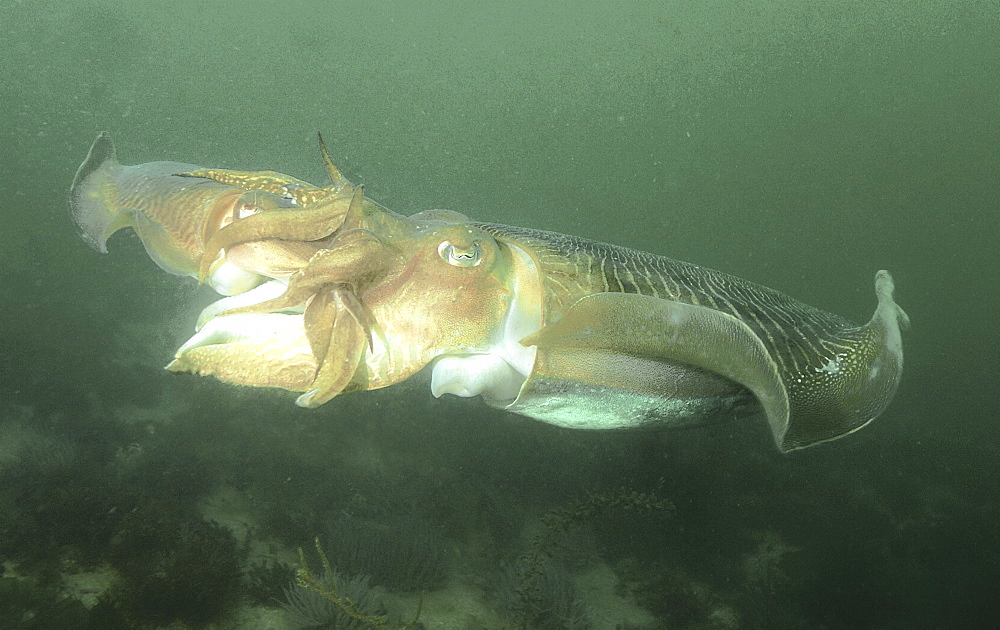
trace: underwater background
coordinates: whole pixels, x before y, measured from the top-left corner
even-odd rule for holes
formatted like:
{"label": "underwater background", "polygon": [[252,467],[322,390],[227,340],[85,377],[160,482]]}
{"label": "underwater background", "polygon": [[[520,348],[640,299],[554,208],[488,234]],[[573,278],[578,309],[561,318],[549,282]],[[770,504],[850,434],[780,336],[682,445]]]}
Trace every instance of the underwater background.
{"label": "underwater background", "polygon": [[[979,628],[1000,626],[995,599],[1000,573],[1000,432],[997,427],[1000,193],[1000,7],[994,0],[559,2],[56,2],[0,0],[0,218],[0,628],[372,628],[293,583],[299,548],[318,581],[328,580],[313,542],[318,537],[339,588],[368,617],[429,628]],[[314,135],[321,130],[338,166],[373,199],[400,213],[447,207],[478,220],[550,230],[633,247],[733,273],[862,323],[875,307],[872,276],[881,267],[894,272],[897,301],[911,316],[903,381],[893,405],[870,426],[841,440],[782,457],[762,419],[676,431],[576,433],[491,409],[478,400],[432,397],[424,376],[375,392],[345,395],[315,410],[298,409],[288,392],[242,389],[163,371],[211,291],[156,269],[131,231],[114,236],[104,257],[78,239],[67,211],[68,187],[94,136],[103,129],[113,134],[123,164],[170,159],[221,168],[278,170],[320,184],[326,182]]]}

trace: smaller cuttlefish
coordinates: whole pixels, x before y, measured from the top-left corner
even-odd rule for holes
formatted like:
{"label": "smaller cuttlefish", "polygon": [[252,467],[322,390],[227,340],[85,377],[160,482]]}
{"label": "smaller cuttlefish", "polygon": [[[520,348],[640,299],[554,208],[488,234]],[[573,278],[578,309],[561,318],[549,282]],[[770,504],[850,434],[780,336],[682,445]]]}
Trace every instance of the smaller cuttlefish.
{"label": "smaller cuttlefish", "polygon": [[234,384],[277,387],[299,392],[298,405],[314,408],[343,393],[370,390],[397,384],[429,366],[433,395],[482,396],[490,405],[561,426],[589,429],[691,425],[763,413],[780,450],[788,451],[835,439],[863,427],[888,407],[901,379],[903,356],[900,328],[908,327],[909,319],[893,299],[894,284],[887,270],[875,274],[876,309],[869,323],[860,326],[770,289],[714,270],[626,248],[555,233],[472,221],[457,212],[434,210],[401,217],[367,198],[338,171],[319,141],[332,184],[322,188],[280,173],[228,171],[172,162],[120,165],[109,135],[101,133],[78,172],[71,190],[71,212],[84,240],[103,253],[110,234],[131,226],[161,269],[207,282],[226,297],[202,311],[195,335],[179,349],[168,370],[214,376]]}

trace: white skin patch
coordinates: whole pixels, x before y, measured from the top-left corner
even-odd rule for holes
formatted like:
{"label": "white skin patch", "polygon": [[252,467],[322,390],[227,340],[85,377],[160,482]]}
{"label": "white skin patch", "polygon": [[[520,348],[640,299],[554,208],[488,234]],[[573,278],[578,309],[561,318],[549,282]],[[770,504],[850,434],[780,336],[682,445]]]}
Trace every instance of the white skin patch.
{"label": "white skin patch", "polygon": [[826,364],[819,368],[815,368],[816,373],[825,373],[832,376],[840,375],[841,371],[841,363],[846,354],[837,354],[834,358],[829,360]]}

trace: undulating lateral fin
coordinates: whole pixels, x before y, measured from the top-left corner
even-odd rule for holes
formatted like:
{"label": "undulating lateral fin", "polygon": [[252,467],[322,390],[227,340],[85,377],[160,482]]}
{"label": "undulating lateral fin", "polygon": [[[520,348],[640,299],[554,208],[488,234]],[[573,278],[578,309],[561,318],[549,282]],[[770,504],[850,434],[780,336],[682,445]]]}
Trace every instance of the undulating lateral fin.
{"label": "undulating lateral fin", "polygon": [[844,332],[840,339],[831,340],[838,351],[819,367],[811,369],[811,373],[787,375],[786,379],[792,404],[791,422],[783,444],[784,450],[793,450],[832,440],[860,429],[883,412],[894,396],[902,375],[903,357],[901,330],[909,328],[909,316],[893,301],[894,283],[889,271],[881,270],[875,276],[875,289],[879,304],[867,325]]}
{"label": "undulating lateral fin", "polygon": [[86,158],[77,171],[70,190],[70,208],[72,216],[82,238],[95,249],[102,253],[107,253],[106,241],[116,230],[131,224],[131,214],[123,215],[115,194],[114,171],[120,168],[113,142],[109,133],[105,131],[100,133],[94,141]]}

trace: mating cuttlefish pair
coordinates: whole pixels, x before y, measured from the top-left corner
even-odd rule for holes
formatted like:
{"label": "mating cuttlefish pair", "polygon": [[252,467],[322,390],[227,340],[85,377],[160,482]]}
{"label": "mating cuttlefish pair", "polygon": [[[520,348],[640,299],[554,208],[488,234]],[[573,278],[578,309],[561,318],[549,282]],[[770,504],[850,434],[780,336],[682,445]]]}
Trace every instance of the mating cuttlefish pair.
{"label": "mating cuttlefish pair", "polygon": [[179,349],[167,370],[211,375],[233,384],[274,387],[301,392],[297,404],[314,408],[343,393],[377,389],[403,381],[429,365],[433,395],[482,396],[491,405],[564,427],[601,428],[692,425],[764,412],[779,449],[787,451],[834,439],[865,426],[887,407],[899,384],[903,362],[900,328],[908,325],[907,315],[893,302],[893,280],[886,270],[875,274],[877,309],[864,326],[801,303],[781,293],[720,272],[639,251],[550,232],[471,221],[455,211],[429,210],[405,218],[368,199],[337,170],[319,141],[332,184],[322,188],[282,173],[219,170],[171,161],[121,166],[109,134],[101,133],[77,173],[71,189],[71,213],[85,241],[103,253],[113,232],[131,226],[154,261],[167,272],[198,278],[225,296],[200,313],[196,334]]}

